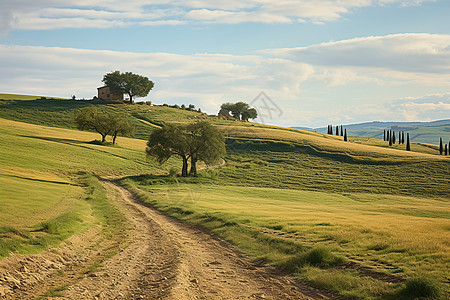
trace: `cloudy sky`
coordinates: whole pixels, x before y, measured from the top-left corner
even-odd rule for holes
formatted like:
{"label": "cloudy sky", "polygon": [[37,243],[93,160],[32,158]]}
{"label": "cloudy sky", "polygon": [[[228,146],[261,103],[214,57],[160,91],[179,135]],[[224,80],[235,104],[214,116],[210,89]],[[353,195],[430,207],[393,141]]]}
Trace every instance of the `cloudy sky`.
{"label": "cloudy sky", "polygon": [[149,77],[156,85],[146,99],[158,104],[193,104],[209,113],[216,113],[223,102],[245,101],[256,106],[263,118],[257,121],[277,125],[318,127],[330,124],[345,124],[369,121],[426,121],[450,118],[450,0],[230,0],[226,1],[208,0],[0,0],[0,92],[64,97],[93,98],[105,73],[117,70],[134,72]]}

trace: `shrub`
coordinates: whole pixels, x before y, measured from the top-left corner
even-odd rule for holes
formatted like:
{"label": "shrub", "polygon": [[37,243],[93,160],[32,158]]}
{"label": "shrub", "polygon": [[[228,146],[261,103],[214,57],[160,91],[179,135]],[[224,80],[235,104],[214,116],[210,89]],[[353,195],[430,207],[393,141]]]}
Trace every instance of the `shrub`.
{"label": "shrub", "polygon": [[292,258],[286,263],[286,267],[292,271],[294,271],[298,268],[308,265],[324,268],[329,267],[336,266],[344,262],[344,258],[335,255],[330,252],[330,250],[324,247],[317,247],[319,248],[314,248],[306,252],[303,252],[298,254]]}
{"label": "shrub", "polygon": [[400,297],[404,299],[434,299],[440,297],[441,291],[439,284],[434,280],[430,278],[424,277],[418,277],[414,278],[408,280],[405,287],[400,291]]}

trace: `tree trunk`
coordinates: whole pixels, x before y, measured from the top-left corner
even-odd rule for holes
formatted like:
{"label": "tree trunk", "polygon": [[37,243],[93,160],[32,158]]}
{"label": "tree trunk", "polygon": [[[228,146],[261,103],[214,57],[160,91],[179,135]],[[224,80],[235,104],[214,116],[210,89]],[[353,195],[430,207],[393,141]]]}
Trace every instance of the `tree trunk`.
{"label": "tree trunk", "polygon": [[116,131],[113,135],[113,141],[112,139],[113,145],[115,145],[116,137],[117,137],[117,133]]}
{"label": "tree trunk", "polygon": [[188,175],[188,161],[187,157],[183,156],[182,158],[183,160],[182,173],[182,177],[187,177]]}
{"label": "tree trunk", "polygon": [[196,165],[197,159],[193,157],[191,157],[191,168],[189,174],[191,176],[197,176],[197,172]]}
{"label": "tree trunk", "polygon": [[101,134],[102,136],[102,144],[105,143],[106,138],[106,134]]}
{"label": "tree trunk", "polygon": [[130,104],[134,103],[133,102],[132,95],[129,91],[128,94],[130,98]]}

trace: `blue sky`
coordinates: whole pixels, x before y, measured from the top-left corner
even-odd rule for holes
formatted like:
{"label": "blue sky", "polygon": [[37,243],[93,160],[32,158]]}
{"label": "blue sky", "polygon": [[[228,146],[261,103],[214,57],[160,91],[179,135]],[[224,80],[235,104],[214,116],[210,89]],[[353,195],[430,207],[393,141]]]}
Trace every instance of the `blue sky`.
{"label": "blue sky", "polygon": [[[244,101],[251,102],[267,117],[257,121],[278,125],[319,127],[329,124],[344,124],[368,121],[427,121],[450,117],[450,0],[252,0],[248,1],[162,0],[88,0],[41,0],[0,0],[0,9],[0,92],[46,95],[69,97],[73,94],[87,98],[94,96],[104,74],[113,70],[129,71],[148,76],[156,86],[146,99],[159,103],[194,104],[209,113],[216,113],[222,102]],[[255,97],[263,90],[281,111],[269,117]]]}

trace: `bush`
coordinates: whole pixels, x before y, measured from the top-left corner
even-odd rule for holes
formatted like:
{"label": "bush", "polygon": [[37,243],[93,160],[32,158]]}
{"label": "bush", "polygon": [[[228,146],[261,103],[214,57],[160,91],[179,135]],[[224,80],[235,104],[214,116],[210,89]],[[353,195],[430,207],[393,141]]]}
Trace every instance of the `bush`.
{"label": "bush", "polygon": [[404,299],[434,299],[440,297],[441,291],[439,284],[434,280],[430,278],[424,277],[418,277],[414,278],[408,280],[405,287],[400,291],[400,297]]}
{"label": "bush", "polygon": [[287,268],[291,270],[291,271],[295,271],[297,268],[309,265],[323,268],[335,266],[343,263],[345,258],[334,255],[330,251],[330,250],[324,247],[317,247],[319,248],[314,248],[306,252],[303,252],[298,254],[289,260],[286,264]]}
{"label": "bush", "polygon": [[169,176],[171,177],[175,177],[177,176],[178,170],[176,167],[171,167],[169,171]]}

